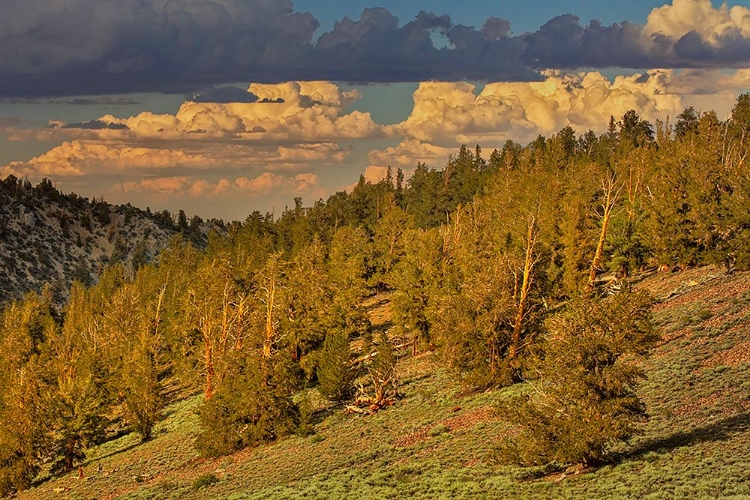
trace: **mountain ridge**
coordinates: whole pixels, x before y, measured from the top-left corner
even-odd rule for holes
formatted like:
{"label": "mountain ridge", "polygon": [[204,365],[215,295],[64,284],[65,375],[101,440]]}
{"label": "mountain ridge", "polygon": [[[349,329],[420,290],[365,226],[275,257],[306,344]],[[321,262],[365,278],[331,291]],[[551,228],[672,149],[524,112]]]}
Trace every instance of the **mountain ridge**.
{"label": "mountain ridge", "polygon": [[141,264],[154,261],[170,240],[182,231],[184,236],[200,247],[205,246],[208,234],[212,229],[223,230],[223,222],[215,220],[205,222],[196,216],[188,223],[183,211],[178,217],[166,211],[154,213],[129,205],[114,205],[96,197],[90,200],[74,193],[62,194],[46,178],[34,187],[28,180],[21,180],[12,175],[0,180],[0,253],[1,258],[0,289],[0,304],[20,298],[25,292],[40,291],[49,284],[56,304],[65,303],[71,283],[76,280],[88,285],[95,283],[101,270],[108,264],[122,262],[130,273]]}

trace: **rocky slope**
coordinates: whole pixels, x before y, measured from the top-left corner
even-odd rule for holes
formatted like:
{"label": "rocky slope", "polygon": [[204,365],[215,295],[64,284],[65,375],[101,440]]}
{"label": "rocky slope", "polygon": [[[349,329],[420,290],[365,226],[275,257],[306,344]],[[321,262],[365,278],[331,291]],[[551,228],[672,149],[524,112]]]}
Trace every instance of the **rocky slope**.
{"label": "rocky slope", "polygon": [[[26,292],[42,289],[46,283],[51,286],[56,302],[61,303],[67,298],[67,290],[74,279],[87,283],[94,283],[101,269],[108,264],[120,261],[130,270],[142,263],[152,261],[181,227],[167,211],[154,214],[129,205],[112,206],[103,200],[83,198],[75,194],[61,194],[47,179],[35,186],[11,176],[0,181],[0,304],[18,298]],[[188,225],[183,221],[182,228],[187,236],[198,245],[204,244],[208,233],[213,228],[221,229],[221,221],[204,222],[195,217]]]}

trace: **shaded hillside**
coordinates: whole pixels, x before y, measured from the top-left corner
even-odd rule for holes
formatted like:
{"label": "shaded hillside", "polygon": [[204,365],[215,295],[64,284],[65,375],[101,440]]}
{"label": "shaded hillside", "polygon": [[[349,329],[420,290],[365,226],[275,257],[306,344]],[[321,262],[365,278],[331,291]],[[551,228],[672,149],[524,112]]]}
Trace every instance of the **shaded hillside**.
{"label": "shaded hillside", "polygon": [[[495,466],[491,455],[499,439],[513,430],[494,409],[498,401],[529,389],[523,384],[497,391],[470,394],[454,382],[430,352],[413,357],[404,352],[399,366],[401,399],[392,407],[371,416],[349,415],[319,398],[315,388],[308,394],[315,407],[313,434],[305,437],[296,436],[217,459],[199,459],[192,445],[199,428],[195,410],[203,398],[194,396],[171,404],[152,441],[141,444],[135,434],[125,435],[92,449],[80,472],[42,482],[18,498],[409,498],[676,498],[750,496],[750,391],[750,350],[746,336],[750,325],[750,272],[727,273],[716,267],[705,267],[655,275],[636,286],[650,291],[659,302],[653,308],[654,319],[664,338],[643,365],[648,377],[641,389],[651,417],[641,434],[630,443],[612,451],[608,463],[594,472],[566,477],[559,473],[544,475],[545,470]],[[376,327],[389,324],[389,302],[373,300],[368,309]]]}
{"label": "shaded hillside", "polygon": [[[27,291],[40,290],[46,282],[51,285],[57,302],[64,300],[74,279],[88,284],[96,282],[98,275],[106,265],[122,261],[130,269],[153,260],[180,229],[168,212],[154,214],[129,205],[111,205],[102,200],[82,198],[73,193],[65,195],[56,190],[49,180],[45,180],[36,186],[10,176],[0,182],[0,303],[19,298]],[[201,244],[212,226],[197,219],[197,226],[186,226],[194,242]]]}

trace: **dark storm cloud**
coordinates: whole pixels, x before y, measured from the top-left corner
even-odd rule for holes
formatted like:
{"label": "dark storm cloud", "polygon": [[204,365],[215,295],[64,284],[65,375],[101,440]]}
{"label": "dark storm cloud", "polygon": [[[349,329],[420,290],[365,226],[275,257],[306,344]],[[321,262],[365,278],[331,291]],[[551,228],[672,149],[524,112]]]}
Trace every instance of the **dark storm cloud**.
{"label": "dark storm cloud", "polygon": [[641,27],[629,23],[615,24],[611,26],[603,26],[599,21],[593,21],[586,27],[582,26],[578,17],[568,14],[556,17],[544,25],[536,32],[524,36],[525,49],[523,57],[526,62],[533,65],[557,68],[576,68],[585,67],[604,68],[613,67],[640,68],[685,66],[687,61],[678,64],[668,55],[669,43],[661,44],[656,40],[652,39],[655,44],[648,49],[644,48]]}
{"label": "dark storm cloud", "polygon": [[59,104],[64,104],[78,106],[86,106],[90,105],[97,106],[113,106],[136,105],[141,104],[141,102],[132,98],[122,97],[113,98],[102,96],[89,98],[83,98],[79,97],[66,100],[58,100],[52,101],[52,103]]}
{"label": "dark storm cloud", "polygon": [[215,103],[256,103],[259,99],[257,95],[240,88],[232,86],[220,86],[206,89],[197,94],[187,97],[186,99],[194,102]]}
{"label": "dark storm cloud", "polygon": [[681,39],[675,46],[675,51],[680,57],[698,62],[706,66],[718,63],[726,66],[739,67],[747,67],[750,51],[750,39],[742,37],[738,30],[725,30],[719,37],[719,42],[718,46],[711,45],[694,32],[689,33]]}
{"label": "dark storm cloud", "polygon": [[[342,19],[328,32],[313,40],[319,22],[309,13],[294,12],[292,0],[35,0],[31,9],[28,0],[2,0],[0,8],[0,97],[10,98],[155,91],[190,94],[205,88],[236,81],[268,83],[290,80],[324,80],[368,82],[443,80],[540,80],[539,70],[548,68],[663,67],[707,68],[714,67],[746,67],[750,62],[750,40],[727,29],[713,44],[691,32],[677,40],[663,35],[645,36],[642,26],[626,23],[604,26],[595,21],[584,27],[576,16],[566,15],[551,20],[536,32],[512,35],[509,21],[492,16],[478,29],[453,23],[449,16],[423,12],[404,25],[385,8],[366,9],[358,20]],[[217,102],[224,102],[228,96],[216,96]],[[446,41],[435,45],[435,36]]]}
{"label": "dark storm cloud", "polygon": [[[128,126],[124,124],[106,122],[99,120],[92,120],[90,121],[83,122],[64,124],[60,128],[66,129],[98,130],[110,129],[108,130],[128,130]],[[58,128],[58,124],[54,124],[49,126],[52,128]]]}
{"label": "dark storm cloud", "polygon": [[142,103],[140,101],[127,97],[117,97],[98,96],[90,98],[78,97],[68,99],[46,99],[38,97],[0,97],[0,103],[19,104],[48,104],[80,106],[114,106],[137,105]]}

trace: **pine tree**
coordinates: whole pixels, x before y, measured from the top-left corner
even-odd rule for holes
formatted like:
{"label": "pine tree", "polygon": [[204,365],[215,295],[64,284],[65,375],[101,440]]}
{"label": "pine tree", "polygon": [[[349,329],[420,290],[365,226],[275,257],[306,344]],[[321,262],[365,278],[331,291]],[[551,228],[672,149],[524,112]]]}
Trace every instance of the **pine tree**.
{"label": "pine tree", "polygon": [[395,352],[385,332],[381,331],[378,339],[377,352],[368,370],[373,386],[374,396],[370,399],[373,406],[381,407],[391,404],[393,398],[398,396],[398,383],[397,366],[398,360]]}
{"label": "pine tree", "polygon": [[98,297],[85,289],[79,283],[74,283],[62,326],[50,340],[50,369],[54,379],[49,402],[51,426],[54,430],[53,453],[56,459],[51,470],[66,473],[85,458],[85,448],[103,439],[107,421],[107,415],[111,402],[111,395],[107,388],[106,379],[108,371],[103,349],[104,345],[101,304]]}
{"label": "pine tree", "polygon": [[350,347],[346,332],[339,327],[327,333],[320,355],[317,373],[320,391],[323,396],[332,401],[341,401],[351,397],[353,390],[353,383],[356,373],[353,369],[351,362]]}
{"label": "pine tree", "polygon": [[112,295],[105,321],[106,328],[111,332],[112,340],[111,366],[116,369],[111,382],[123,403],[125,417],[144,441],[150,439],[153,427],[160,418],[164,402],[162,384],[160,378],[160,370],[164,363],[161,357],[163,340],[162,329],[162,318],[166,286],[159,287],[159,275],[151,268],[141,268],[134,282],[124,284]]}
{"label": "pine tree", "polygon": [[199,416],[202,430],[196,440],[196,447],[203,456],[217,456],[227,454],[249,446],[256,446],[293,432],[299,424],[299,410],[292,400],[290,386],[289,373],[281,358],[289,353],[275,353],[270,358],[256,350],[244,352],[240,355],[233,355],[228,363],[227,374],[211,399],[206,400],[199,409]]}
{"label": "pine tree", "polygon": [[381,217],[375,223],[372,246],[372,256],[370,260],[372,271],[370,278],[370,285],[374,287],[386,287],[390,274],[404,252],[404,232],[407,227],[407,215],[401,208],[397,206],[393,195],[389,193],[383,200],[381,208]]}
{"label": "pine tree", "polygon": [[[205,255],[190,279],[185,297],[188,310],[186,320],[190,332],[194,332],[200,340],[200,365],[198,369],[203,380],[203,388],[206,399],[210,399],[225,375],[226,369],[225,364],[230,352],[241,348],[250,333],[253,311],[250,284],[243,279],[244,271],[236,267],[227,253],[221,252],[216,255]],[[275,311],[274,300],[277,298],[272,285],[270,299],[271,307]]]}
{"label": "pine tree", "polygon": [[300,250],[288,267],[283,296],[278,300],[281,305],[280,328],[284,331],[285,341],[292,350],[294,360],[299,361],[311,352],[319,349],[326,337],[326,332],[331,323],[329,312],[333,297],[326,275],[325,257],[323,246],[319,239],[315,238],[311,244]]}
{"label": "pine tree", "polygon": [[0,316],[0,348],[4,354],[0,359],[0,385],[4,388],[0,393],[0,496],[10,495],[29,486],[39,471],[43,458],[47,456],[51,445],[48,429],[49,412],[44,398],[49,386],[47,373],[45,345],[47,337],[54,335],[55,324],[51,315],[50,292],[46,291],[41,297],[35,293],[27,294],[21,301],[6,305]]}
{"label": "pine tree", "polygon": [[421,230],[409,230],[404,234],[405,248],[404,256],[395,267],[388,284],[394,291],[392,298],[393,320],[396,333],[412,340],[414,355],[420,349],[426,348],[431,344],[432,326],[432,298],[435,294],[435,288],[439,286],[442,251],[442,239],[436,229],[427,231]]}
{"label": "pine tree", "polygon": [[444,278],[434,304],[436,308],[434,327],[442,356],[453,373],[470,386],[506,385],[520,378],[525,352],[533,342],[542,316],[547,283],[545,272],[551,230],[549,210],[541,204],[540,192],[550,192],[554,187],[543,170],[541,162],[524,164],[521,168],[529,170],[497,178],[487,186],[487,194],[456,213],[450,227],[446,229],[444,248]]}
{"label": "pine tree", "polygon": [[605,300],[579,299],[565,311],[549,319],[546,325],[547,333],[538,370],[539,378],[527,381],[531,391],[529,395],[514,398],[500,407],[501,413],[511,422],[521,428],[520,432],[506,439],[497,452],[502,462],[526,465],[556,464],[561,467],[576,464],[591,466],[599,464],[613,444],[626,440],[637,431],[637,424],[645,418],[645,407],[635,391],[643,372],[634,362],[654,345],[658,338],[650,323],[650,299],[642,293],[616,295]]}

